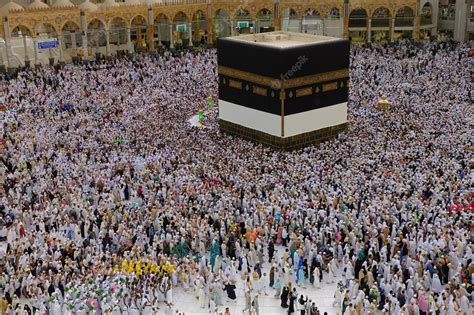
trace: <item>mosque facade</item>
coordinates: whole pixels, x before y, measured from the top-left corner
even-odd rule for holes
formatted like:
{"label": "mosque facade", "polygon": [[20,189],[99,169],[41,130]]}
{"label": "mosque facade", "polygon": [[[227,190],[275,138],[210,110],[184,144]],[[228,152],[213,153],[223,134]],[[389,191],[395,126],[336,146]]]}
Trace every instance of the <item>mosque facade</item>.
{"label": "mosque facade", "polygon": [[447,36],[457,40],[466,40],[474,37],[474,6],[470,0],[279,0],[126,0],[121,2],[113,0],[47,0],[47,4],[39,0],[9,0],[3,3],[0,12],[2,19],[0,26],[0,64],[4,69],[21,67],[27,65],[68,62],[142,51],[155,51],[164,46],[172,48],[213,45],[218,38],[241,34],[256,33],[278,30],[347,38],[355,42],[389,42],[404,38],[423,39],[432,36]]}

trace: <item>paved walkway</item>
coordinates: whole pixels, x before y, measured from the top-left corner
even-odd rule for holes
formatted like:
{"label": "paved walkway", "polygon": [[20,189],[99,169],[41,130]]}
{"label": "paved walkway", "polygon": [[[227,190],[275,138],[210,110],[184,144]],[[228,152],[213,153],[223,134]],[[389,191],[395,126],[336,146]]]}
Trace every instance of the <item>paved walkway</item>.
{"label": "paved walkway", "polygon": [[[327,283],[323,282],[320,289],[314,288],[308,283],[307,288],[297,287],[298,297],[301,293],[315,302],[322,315],[326,312],[330,315],[335,315],[341,313],[338,309],[332,305],[334,301],[334,293],[337,287],[337,283],[341,278],[341,272],[339,272],[337,278],[334,283]],[[194,314],[198,315],[205,314],[209,314],[208,308],[199,308],[198,300],[196,299],[194,290],[189,290],[186,292],[179,287],[173,291],[174,311],[183,312],[187,315]],[[274,298],[275,290],[266,288],[268,296],[259,296],[260,315],[282,315],[287,314],[287,310],[280,307],[280,299]],[[243,281],[237,282],[237,300],[227,302],[225,290],[223,294],[223,306],[219,307],[218,311],[223,313],[228,306],[232,315],[239,315],[244,313],[242,311],[245,307],[245,302],[243,286]],[[265,263],[262,269],[262,273],[266,273],[268,279],[270,264]],[[283,255],[284,248],[280,246],[276,248],[276,257]],[[294,315],[300,315],[296,311]]]}

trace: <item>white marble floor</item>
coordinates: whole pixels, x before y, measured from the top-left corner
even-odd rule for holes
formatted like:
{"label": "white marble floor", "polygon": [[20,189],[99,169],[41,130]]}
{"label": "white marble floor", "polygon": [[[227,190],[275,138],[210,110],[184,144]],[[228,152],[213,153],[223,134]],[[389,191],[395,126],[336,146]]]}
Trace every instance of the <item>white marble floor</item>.
{"label": "white marble floor", "polygon": [[[339,276],[334,283],[322,283],[320,288],[314,288],[308,282],[307,288],[297,287],[298,297],[301,293],[310,299],[315,302],[322,315],[326,312],[329,315],[335,315],[340,313],[339,309],[333,306],[335,289],[340,278]],[[175,288],[173,294],[173,314],[188,315],[194,315],[209,314],[208,308],[200,308],[197,298],[195,296],[194,290],[190,289],[186,292],[180,288]],[[263,295],[259,297],[259,315],[280,315],[287,314],[287,309],[280,308],[280,298],[274,298],[275,290],[271,288],[266,288],[267,296]],[[223,305],[218,308],[219,314],[224,314],[225,308],[228,306],[232,315],[238,315],[242,314],[245,307],[245,302],[243,286],[243,282],[238,282],[236,291],[237,297],[236,301],[227,300],[225,292],[223,294]],[[5,258],[6,246],[6,242],[0,242],[0,258]],[[160,309],[157,315],[165,314],[165,305],[160,302]],[[269,264],[265,263],[262,270],[263,273],[269,274]],[[283,247],[276,247],[276,255],[279,257],[284,250]],[[300,314],[295,312],[295,315]]]}
{"label": "white marble floor", "polygon": [[[308,283],[306,288],[297,287],[298,297],[301,293],[310,299],[315,302],[322,315],[326,312],[329,315],[335,315],[340,313],[339,309],[333,306],[334,299],[334,295],[340,276],[332,283],[322,283],[320,288],[313,287]],[[189,290],[186,292],[180,288],[176,288],[173,293],[174,309],[174,314],[191,315],[209,314],[208,308],[200,308],[198,301],[193,290]],[[259,296],[259,315],[280,315],[287,314],[287,309],[283,309],[280,305],[280,298],[274,298],[275,290],[271,288],[266,288],[268,296]],[[245,307],[244,291],[242,286],[242,282],[239,282],[236,289],[237,301],[227,301],[225,291],[223,298],[223,305],[218,307],[218,312],[224,314],[225,308],[228,306],[232,315],[238,315],[242,314]],[[268,278],[270,264],[264,264],[262,272],[267,274]],[[283,247],[276,247],[277,252],[276,255],[280,255],[284,251]],[[294,315],[300,315],[295,312]]]}
{"label": "white marble floor", "polygon": [[[329,284],[320,289],[310,288],[309,287],[305,289],[297,288],[298,294],[303,294],[315,301],[322,315],[325,312],[330,315],[334,315],[338,314],[337,308],[332,305],[334,300],[333,296],[336,288],[336,284]],[[174,294],[174,311],[179,313],[188,315],[193,314],[209,314],[209,310],[204,308],[199,308],[198,302],[192,291],[186,292],[178,289]],[[280,299],[273,298],[274,290],[269,291],[269,296],[259,296],[259,303],[260,307],[259,312],[260,315],[280,315],[287,314],[287,309],[280,308]],[[229,307],[231,314],[234,315],[243,314],[242,310],[245,308],[245,302],[243,290],[239,289],[237,293],[237,300],[235,301],[228,302],[224,299],[224,305],[218,308],[219,313],[224,313],[225,308]]]}

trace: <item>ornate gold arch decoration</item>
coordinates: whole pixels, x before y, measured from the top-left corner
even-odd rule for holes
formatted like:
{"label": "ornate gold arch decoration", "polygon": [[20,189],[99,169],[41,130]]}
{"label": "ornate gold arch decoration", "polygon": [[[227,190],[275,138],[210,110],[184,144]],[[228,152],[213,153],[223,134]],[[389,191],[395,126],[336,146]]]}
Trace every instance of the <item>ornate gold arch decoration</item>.
{"label": "ornate gold arch decoration", "polygon": [[92,23],[96,21],[99,21],[102,25],[103,23],[104,29],[107,29],[107,25],[108,23],[101,18],[97,17],[94,17],[89,20],[87,20],[86,29],[89,30]]}
{"label": "ornate gold arch decoration", "polygon": [[282,18],[283,16],[283,12],[288,9],[296,12],[296,17],[297,15],[300,19],[301,18],[303,13],[302,12],[301,6],[297,6],[297,7],[290,5],[285,5],[280,7],[280,13]]}
{"label": "ornate gold arch decoration", "polygon": [[410,5],[408,5],[404,4],[406,5],[401,5],[396,7],[393,12],[396,13],[391,16],[395,17],[398,14],[399,10],[403,9],[403,8],[407,7],[411,9],[413,13],[413,16],[416,16],[417,14],[416,10],[416,6],[414,7]]}
{"label": "ornate gold arch decoration", "polygon": [[108,26],[110,30],[112,26],[112,25],[116,19],[120,19],[121,20],[125,23],[125,27],[128,28],[130,24],[129,23],[128,19],[125,17],[120,15],[116,15],[112,17],[111,17],[109,21],[108,22]]}
{"label": "ornate gold arch decoration", "polygon": [[147,18],[141,14],[136,14],[131,18],[129,20],[129,24],[130,26],[134,25],[138,25],[133,23],[136,18],[138,18],[142,19],[143,23],[139,24],[140,25],[146,25],[147,23]]}
{"label": "ornate gold arch decoration", "polygon": [[231,9],[228,7],[219,7],[217,8],[213,8],[211,12],[213,20],[215,18],[216,18],[219,11],[223,11],[228,15],[229,19],[233,18],[231,16],[232,9]]}
{"label": "ornate gold arch decoration", "polygon": [[77,21],[71,20],[65,20],[59,27],[61,33],[63,31],[68,23],[74,23],[72,24],[76,25],[77,29],[80,30],[80,23],[77,23]]}
{"label": "ornate gold arch decoration", "polygon": [[257,13],[253,14],[249,7],[238,6],[240,7],[235,8],[230,15],[231,20],[232,19],[235,19],[237,17],[237,13],[241,10],[247,11],[249,13],[249,17],[253,19],[255,18],[255,14]]}
{"label": "ornate gold arch decoration", "polygon": [[362,9],[363,10],[365,11],[367,19],[368,18],[372,17],[371,16],[370,14],[369,16],[369,12],[367,8],[359,7],[355,7],[349,10],[349,19],[353,11]]}
{"label": "ornate gold arch decoration", "polygon": [[159,13],[154,15],[154,23],[158,21],[158,19],[160,16],[164,16],[168,22],[168,23],[172,22],[172,21],[169,15],[163,12],[159,12]]}
{"label": "ornate gold arch decoration", "polygon": [[36,33],[34,33],[34,27],[26,25],[25,24],[27,23],[17,23],[19,24],[12,25],[10,28],[11,32],[12,32],[17,28],[23,28],[27,30],[33,37],[34,35],[35,37]]}
{"label": "ornate gold arch decoration", "polygon": [[174,22],[176,18],[178,15],[179,14],[181,13],[185,17],[187,22],[191,21],[190,20],[189,15],[185,12],[181,10],[178,10],[173,16],[172,22]]}
{"label": "ornate gold arch decoration", "polygon": [[[35,34],[39,34],[38,33],[42,26],[43,27],[44,27],[47,34],[54,34],[59,35],[60,32],[59,31],[58,26],[56,26],[53,24],[49,22],[41,22],[36,25],[34,30]],[[50,29],[51,28],[53,29]]]}
{"label": "ornate gold arch decoration", "polygon": [[394,17],[394,16],[391,10],[388,6],[380,5],[382,6],[379,6],[372,10],[371,14],[370,14],[369,18],[372,18],[373,20],[375,12],[380,9],[384,9],[383,8],[387,9],[389,14],[387,18],[389,18],[389,19],[393,17]]}
{"label": "ornate gold arch decoration", "polygon": [[205,13],[206,12],[200,9],[196,9],[193,13],[192,15],[192,19],[193,21],[195,20],[194,17],[199,13],[197,12],[202,12],[203,16],[204,16],[204,20],[207,20],[207,14]]}

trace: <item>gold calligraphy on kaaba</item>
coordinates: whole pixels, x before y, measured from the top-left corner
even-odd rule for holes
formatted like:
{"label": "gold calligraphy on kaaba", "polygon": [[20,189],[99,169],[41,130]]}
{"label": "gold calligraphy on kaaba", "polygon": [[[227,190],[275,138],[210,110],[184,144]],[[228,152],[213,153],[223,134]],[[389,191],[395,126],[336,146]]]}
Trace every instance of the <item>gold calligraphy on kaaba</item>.
{"label": "gold calligraphy on kaaba", "polygon": [[242,82],[237,81],[233,80],[229,80],[229,85],[230,87],[238,89],[242,89]]}
{"label": "gold calligraphy on kaaba", "polygon": [[332,83],[323,84],[323,86],[322,91],[325,92],[333,90],[336,90],[338,87],[338,83],[336,82],[330,82]]}
{"label": "gold calligraphy on kaaba", "polygon": [[276,89],[285,89],[294,88],[337,80],[344,79],[348,79],[349,75],[349,69],[341,69],[333,71],[312,75],[284,80],[259,75],[252,73],[230,68],[222,66],[218,66],[218,74],[230,77],[234,79],[242,80]]}
{"label": "gold calligraphy on kaaba", "polygon": [[296,90],[296,97],[301,97],[311,95],[313,94],[313,91],[312,87],[306,87],[308,88],[304,88]]}
{"label": "gold calligraphy on kaaba", "polygon": [[253,92],[256,94],[263,96],[267,96],[267,89],[265,88],[263,88],[256,86],[253,87]]}

